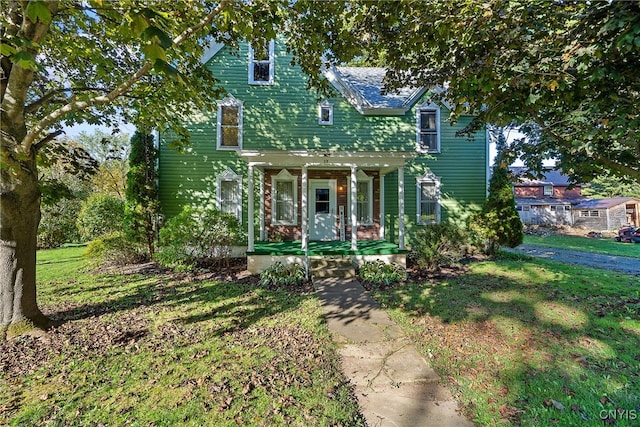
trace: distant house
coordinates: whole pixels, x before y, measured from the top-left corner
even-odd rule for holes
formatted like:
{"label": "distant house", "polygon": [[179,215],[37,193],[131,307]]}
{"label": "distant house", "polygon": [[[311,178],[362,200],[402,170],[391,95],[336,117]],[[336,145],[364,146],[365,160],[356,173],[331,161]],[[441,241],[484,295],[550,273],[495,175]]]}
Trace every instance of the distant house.
{"label": "distant house", "polygon": [[614,230],[624,225],[630,224],[637,227],[640,226],[640,199],[631,197],[620,197],[616,198],[611,198],[588,200],[583,201],[574,207],[574,225],[597,230]]}
{"label": "distant house", "polygon": [[581,184],[571,184],[568,177],[555,169],[546,170],[540,179],[531,179],[526,177],[526,168],[520,167],[510,167],[514,177],[514,195],[516,202],[516,208],[523,223],[528,224],[573,225],[574,221],[573,210],[576,205],[586,200],[581,196]]}

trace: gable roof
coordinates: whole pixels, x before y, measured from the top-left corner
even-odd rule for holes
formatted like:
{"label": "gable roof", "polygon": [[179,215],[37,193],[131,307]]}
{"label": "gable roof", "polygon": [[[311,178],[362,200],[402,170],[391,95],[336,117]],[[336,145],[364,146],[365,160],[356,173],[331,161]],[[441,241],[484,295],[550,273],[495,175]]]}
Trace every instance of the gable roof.
{"label": "gable roof", "polygon": [[376,67],[333,67],[323,70],[324,75],[341,94],[363,115],[402,115],[415,104],[425,92],[425,88],[406,87],[390,92],[384,91],[384,79],[387,69]]}
{"label": "gable roof", "polygon": [[606,209],[614,207],[627,202],[639,203],[640,199],[635,198],[631,197],[615,197],[617,198],[612,198],[594,199],[585,201],[577,205],[575,209]]}
{"label": "gable roof", "polygon": [[[513,166],[509,168],[512,172],[515,179],[514,186],[542,186],[546,185],[565,186],[571,185],[570,178],[556,169],[548,169],[544,171],[541,178],[537,179],[531,179],[526,177],[527,169],[526,167],[521,167]],[[573,185],[580,185],[578,182]]]}
{"label": "gable roof", "polygon": [[[387,69],[379,67],[333,67],[323,70],[324,75],[341,94],[363,115],[404,115],[420,98],[427,90],[422,87],[403,87],[390,92],[384,91],[384,79]],[[200,63],[205,64],[210,60],[226,45],[213,39],[204,50]]]}

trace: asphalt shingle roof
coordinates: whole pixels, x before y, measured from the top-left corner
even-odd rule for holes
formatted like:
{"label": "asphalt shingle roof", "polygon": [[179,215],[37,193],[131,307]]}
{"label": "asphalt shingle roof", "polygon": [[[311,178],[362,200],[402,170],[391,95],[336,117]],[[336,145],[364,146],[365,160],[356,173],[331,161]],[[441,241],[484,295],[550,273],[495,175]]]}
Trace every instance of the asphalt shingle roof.
{"label": "asphalt shingle roof", "polygon": [[373,67],[335,67],[342,80],[346,83],[360,95],[371,108],[404,108],[418,89],[408,87],[402,88],[389,92],[384,91],[384,80],[386,69]]}

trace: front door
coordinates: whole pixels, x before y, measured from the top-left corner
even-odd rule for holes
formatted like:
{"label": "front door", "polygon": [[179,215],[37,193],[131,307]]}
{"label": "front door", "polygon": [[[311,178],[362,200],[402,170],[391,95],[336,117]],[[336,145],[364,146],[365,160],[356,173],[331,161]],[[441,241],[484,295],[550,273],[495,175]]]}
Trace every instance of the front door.
{"label": "front door", "polygon": [[336,240],[336,180],[310,180],[309,200],[310,206],[309,212],[310,216],[310,240]]}

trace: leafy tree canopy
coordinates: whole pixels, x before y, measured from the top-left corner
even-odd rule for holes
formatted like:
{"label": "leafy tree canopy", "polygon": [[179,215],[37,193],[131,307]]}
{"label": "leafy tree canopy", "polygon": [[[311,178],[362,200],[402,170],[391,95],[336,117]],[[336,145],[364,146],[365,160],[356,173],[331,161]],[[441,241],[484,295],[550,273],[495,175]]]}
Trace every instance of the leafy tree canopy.
{"label": "leafy tree canopy", "polygon": [[640,1],[486,0],[427,0],[419,3],[407,1],[295,2],[302,17],[296,24],[313,37],[294,40],[298,52],[314,54],[322,44],[328,53],[321,61],[328,63],[367,62],[378,64],[382,57],[390,72],[386,75],[389,88],[410,85],[422,86],[437,85],[448,88],[443,94],[453,106],[452,119],[468,113],[477,114],[477,118],[466,131],[478,130],[487,122],[501,126],[516,125],[530,137],[519,141],[514,148],[532,170],[540,170],[544,158],[556,157],[563,171],[584,182],[600,174],[610,173],[623,177],[640,177],[640,20]]}

